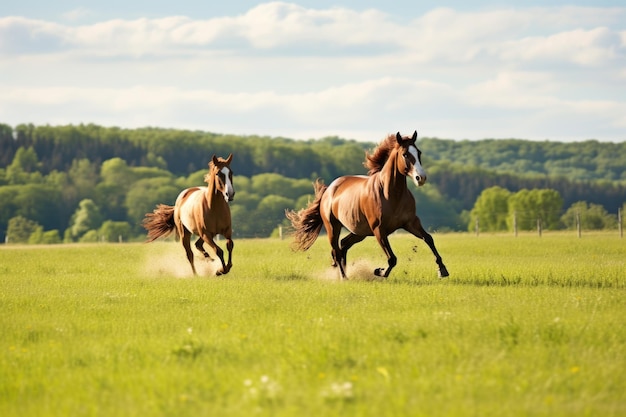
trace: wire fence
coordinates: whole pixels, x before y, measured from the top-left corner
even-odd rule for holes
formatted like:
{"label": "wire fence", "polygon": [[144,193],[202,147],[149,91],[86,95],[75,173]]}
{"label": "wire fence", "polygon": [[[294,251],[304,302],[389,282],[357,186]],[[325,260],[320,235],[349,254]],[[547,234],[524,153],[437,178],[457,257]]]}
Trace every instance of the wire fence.
{"label": "wire fence", "polygon": [[[540,238],[544,232],[545,220],[541,215],[537,215],[537,212],[514,211],[511,218],[511,228],[506,231],[512,231],[515,237],[517,237],[520,230],[528,231],[532,229],[526,226],[531,222],[536,226],[536,232]],[[583,219],[580,210],[574,213],[575,226],[575,230],[578,237],[582,237],[583,231],[596,230],[613,230],[613,228],[583,228]],[[617,232],[620,238],[623,238],[623,213],[621,208],[618,208],[617,213]],[[481,232],[490,232],[495,231],[490,228],[485,230],[481,230],[480,216],[474,219],[474,232],[478,237]],[[524,225],[527,227],[520,227],[520,220],[523,219]],[[545,212],[544,211],[543,215],[550,214]],[[571,230],[569,227],[564,230]],[[498,230],[502,231],[506,230]]]}

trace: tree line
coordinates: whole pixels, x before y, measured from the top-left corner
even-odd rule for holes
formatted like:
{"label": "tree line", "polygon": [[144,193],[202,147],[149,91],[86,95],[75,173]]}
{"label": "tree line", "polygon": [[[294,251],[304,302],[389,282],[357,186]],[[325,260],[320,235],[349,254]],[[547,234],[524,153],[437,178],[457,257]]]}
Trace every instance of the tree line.
{"label": "tree line", "polygon": [[[327,183],[341,175],[366,173],[363,164],[365,151],[373,149],[378,142],[365,143],[333,137],[304,141],[283,138],[225,135],[205,132],[155,128],[125,129],[92,125],[47,126],[19,125],[14,128],[0,123],[0,238],[35,243],[140,239],[143,234],[141,219],[158,203],[172,204],[179,191],[186,187],[202,185],[211,155],[226,156],[232,152],[237,196],[231,207],[235,237],[264,237],[276,232],[277,225],[284,224],[284,208],[302,208],[312,196],[312,180],[322,177]],[[599,206],[613,213],[623,204],[626,188],[625,172],[613,168],[619,165],[626,166],[624,144],[604,143],[593,141],[570,144],[514,140],[461,142],[422,137],[417,144],[423,152],[423,164],[429,173],[429,184],[418,189],[410,185],[416,197],[418,213],[426,225],[435,230],[467,230],[475,219],[472,214],[481,194],[492,187],[499,187],[513,194],[528,190],[554,190],[560,198],[559,219],[554,227],[568,227],[560,218],[574,204]],[[566,161],[579,161],[569,169]],[[535,168],[519,170],[522,165]],[[601,227],[613,227],[607,222]]]}

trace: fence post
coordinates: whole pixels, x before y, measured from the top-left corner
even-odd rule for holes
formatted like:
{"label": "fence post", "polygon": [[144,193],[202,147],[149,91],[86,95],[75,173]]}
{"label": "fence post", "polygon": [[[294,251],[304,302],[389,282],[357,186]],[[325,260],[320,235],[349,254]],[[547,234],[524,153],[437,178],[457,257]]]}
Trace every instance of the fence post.
{"label": "fence post", "polygon": [[537,218],[537,228],[539,237],[543,236],[542,235],[542,227],[541,218]]}
{"label": "fence post", "polygon": [[513,214],[513,223],[514,235],[516,238],[518,234],[517,231],[517,220],[516,209]]}
{"label": "fence post", "polygon": [[578,238],[581,238],[581,228],[580,213],[578,210],[576,213],[576,224],[577,228]]}
{"label": "fence post", "polygon": [[623,238],[623,231],[622,218],[622,214],[621,207],[619,207],[618,210],[618,226],[619,230],[620,238]]}
{"label": "fence post", "polygon": [[475,221],[475,232],[477,238],[479,235],[479,218],[477,217]]}

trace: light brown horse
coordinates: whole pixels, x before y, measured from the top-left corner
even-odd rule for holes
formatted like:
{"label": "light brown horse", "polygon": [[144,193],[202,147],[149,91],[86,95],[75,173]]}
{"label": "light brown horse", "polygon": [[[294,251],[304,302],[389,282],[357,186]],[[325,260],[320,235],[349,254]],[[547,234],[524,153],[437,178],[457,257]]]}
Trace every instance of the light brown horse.
{"label": "light brown horse", "polygon": [[[194,264],[194,257],[190,243],[191,234],[199,236],[194,246],[209,259],[209,255],[204,249],[203,243],[207,243],[221,261],[222,268],[215,273],[219,275],[228,273],[232,266],[232,253],[234,245],[232,238],[231,213],[228,203],[233,200],[235,193],[233,186],[230,164],[232,160],[232,154],[226,159],[218,158],[214,155],[209,165],[209,172],[203,177],[208,187],[194,187],[183,190],[177,197],[175,206],[159,204],[152,213],[147,213],[142,223],[148,234],[147,242],[151,242],[161,237],[166,237],[175,230],[177,239],[180,238],[195,276],[197,273]],[[227,241],[226,245],[228,252],[228,263],[224,262],[223,251],[214,241],[214,237],[219,234],[225,237]]]}
{"label": "light brown horse", "polygon": [[[390,135],[370,154],[366,154],[365,166],[369,169],[368,176],[344,176],[336,179],[327,187],[319,179],[315,184],[315,198],[308,207],[297,212],[287,210],[286,215],[295,229],[294,248],[298,250],[307,250],[312,246],[319,234],[323,225],[327,232],[332,250],[333,266],[339,266],[342,278],[346,279],[346,262],[348,250],[355,244],[370,236],[375,236],[388,259],[388,268],[376,268],[373,274],[387,278],[398,261],[389,244],[388,236],[399,228],[404,229],[421,239],[429,246],[434,255],[438,268],[439,277],[445,277],[449,274],[434,244],[432,236],[425,231],[416,212],[415,200],[407,186],[407,175],[420,187],[426,182],[426,175],[421,165],[421,151],[416,147],[417,131],[411,138],[401,136],[399,132],[395,135]],[[342,227],[348,229],[349,233],[339,242]]]}

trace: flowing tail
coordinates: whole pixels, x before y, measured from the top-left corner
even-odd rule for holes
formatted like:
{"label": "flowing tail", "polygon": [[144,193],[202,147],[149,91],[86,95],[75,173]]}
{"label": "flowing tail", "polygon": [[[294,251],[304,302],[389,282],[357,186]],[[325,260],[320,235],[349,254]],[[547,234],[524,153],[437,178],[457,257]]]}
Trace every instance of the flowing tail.
{"label": "flowing tail", "polygon": [[169,205],[159,204],[152,212],[146,214],[142,223],[143,227],[148,231],[146,242],[152,242],[161,237],[166,237],[172,233],[176,228],[174,220],[174,207]]}
{"label": "flowing tail", "polygon": [[313,245],[320,233],[323,223],[320,211],[320,203],[323,195],[327,188],[319,178],[314,184],[315,194],[315,199],[307,207],[296,212],[292,210],[285,210],[286,216],[290,221],[295,230],[294,241],[292,247],[296,250],[306,251]]}

